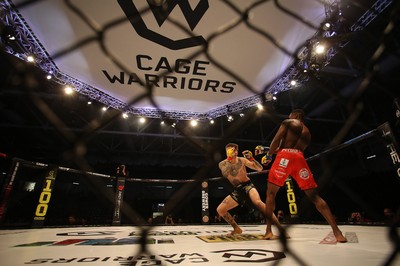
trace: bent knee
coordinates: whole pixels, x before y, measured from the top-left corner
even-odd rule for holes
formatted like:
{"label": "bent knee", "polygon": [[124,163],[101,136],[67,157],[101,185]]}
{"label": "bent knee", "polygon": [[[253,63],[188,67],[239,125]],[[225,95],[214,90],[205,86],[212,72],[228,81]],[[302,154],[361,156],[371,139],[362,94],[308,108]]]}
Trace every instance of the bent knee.
{"label": "bent knee", "polygon": [[222,207],[224,206],[219,205],[216,210],[219,215],[222,216],[226,214],[227,212],[226,208]]}

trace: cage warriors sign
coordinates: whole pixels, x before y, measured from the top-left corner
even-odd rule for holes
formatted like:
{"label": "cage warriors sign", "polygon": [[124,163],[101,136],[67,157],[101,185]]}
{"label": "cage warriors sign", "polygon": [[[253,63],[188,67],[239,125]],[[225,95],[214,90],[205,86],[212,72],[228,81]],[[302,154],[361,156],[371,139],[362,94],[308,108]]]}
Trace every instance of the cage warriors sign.
{"label": "cage warriors sign", "polygon": [[[177,89],[189,91],[199,91],[215,93],[232,93],[236,87],[236,82],[228,80],[208,79],[206,78],[208,71],[209,61],[201,60],[191,60],[184,58],[172,59],[165,56],[158,57],[148,54],[137,54],[135,65],[130,66],[137,70],[131,73],[117,72],[110,72],[104,69],[102,71],[106,78],[111,84],[132,85],[171,89]],[[169,49],[174,50],[180,50],[202,45],[206,45],[206,40],[201,36],[195,36],[174,40],[170,37],[150,29],[146,24],[139,9],[136,6],[133,0],[117,0],[120,6],[136,33],[143,38]],[[147,1],[147,2],[155,20],[160,28],[175,8],[179,7],[189,27],[193,31],[204,15],[209,8],[209,4],[207,0],[200,0],[193,10],[188,1],[176,0],[170,0],[165,4],[156,5],[154,1]]]}
{"label": "cage warriors sign", "polygon": [[[184,89],[198,91],[226,93],[232,93],[236,85],[236,82],[230,81],[221,81],[213,79],[204,79],[207,74],[207,66],[211,63],[207,61],[196,60],[192,61],[187,59],[177,59],[171,63],[167,57],[155,58],[149,55],[140,54],[136,56],[136,63],[135,67],[138,72],[126,73],[122,72],[112,73],[106,70],[102,70],[102,71],[109,82],[113,84],[132,85],[138,85],[150,87],[155,86],[153,87],[172,89]],[[175,74],[179,76],[173,76],[168,74]]]}
{"label": "cage warriors sign", "polygon": [[[161,109],[167,111],[203,114],[228,105],[237,103],[264,91],[267,84],[271,84],[293,61],[292,57],[276,47],[276,45],[254,28],[258,28],[267,33],[274,39],[285,44],[287,50],[294,51],[315,33],[315,29],[309,27],[290,16],[284,15],[280,9],[270,1],[254,5],[249,1],[169,0],[132,0],[100,1],[94,6],[91,1],[73,1],[74,10],[62,0],[53,0],[25,6],[18,11],[34,34],[40,37],[41,44],[50,56],[69,50],[61,56],[54,56],[53,61],[62,74],[63,83],[75,86],[84,94],[92,96],[97,100],[99,95],[93,88],[111,97],[107,99],[101,98],[103,103],[111,103],[118,109],[121,103],[132,103],[134,108],[155,108],[155,104]],[[302,1],[285,1],[285,7],[296,12],[301,17],[318,25],[324,20],[325,8],[325,1],[304,0]],[[281,24],[278,28],[273,23],[277,21]],[[75,47],[70,52],[68,47]]]}

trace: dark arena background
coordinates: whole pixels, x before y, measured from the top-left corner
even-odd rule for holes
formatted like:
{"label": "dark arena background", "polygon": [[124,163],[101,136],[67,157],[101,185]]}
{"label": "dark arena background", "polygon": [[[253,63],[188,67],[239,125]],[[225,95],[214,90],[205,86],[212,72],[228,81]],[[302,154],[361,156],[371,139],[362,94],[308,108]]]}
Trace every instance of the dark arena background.
{"label": "dark arena background", "polygon": [[[0,0],[0,249],[1,265],[53,264],[82,265],[382,265],[399,265],[400,183],[400,2],[392,0],[303,0],[248,1],[100,0]],[[318,185],[318,193],[327,202],[348,243],[338,243],[329,225],[290,176],[277,194],[274,214],[283,213],[281,222],[290,238],[263,240],[266,227],[264,214],[248,202],[229,211],[244,232],[234,236],[226,236],[233,228],[217,215],[217,207],[234,188],[222,175],[218,163],[226,158],[225,145],[232,142],[239,144],[239,157],[245,149],[254,152],[257,145],[269,146],[281,123],[295,107],[305,110],[304,122],[311,131],[312,139],[304,154]],[[260,173],[247,168],[249,177],[265,203],[270,163]],[[273,225],[274,235],[282,233]],[[260,163],[263,154],[254,157]],[[123,164],[126,174],[119,174]]]}

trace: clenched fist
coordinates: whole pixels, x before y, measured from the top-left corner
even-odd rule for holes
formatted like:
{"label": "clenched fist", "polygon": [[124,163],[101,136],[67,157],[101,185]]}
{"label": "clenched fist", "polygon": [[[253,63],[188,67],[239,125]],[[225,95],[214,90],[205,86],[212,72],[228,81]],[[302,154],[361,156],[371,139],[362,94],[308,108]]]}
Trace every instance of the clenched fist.
{"label": "clenched fist", "polygon": [[262,154],[263,154],[269,151],[269,147],[264,146],[260,145],[257,145],[259,146],[256,146],[255,150],[255,154],[256,156]]}
{"label": "clenched fist", "polygon": [[248,150],[246,150],[242,152],[243,156],[247,159],[251,161],[255,160],[254,159],[252,152]]}

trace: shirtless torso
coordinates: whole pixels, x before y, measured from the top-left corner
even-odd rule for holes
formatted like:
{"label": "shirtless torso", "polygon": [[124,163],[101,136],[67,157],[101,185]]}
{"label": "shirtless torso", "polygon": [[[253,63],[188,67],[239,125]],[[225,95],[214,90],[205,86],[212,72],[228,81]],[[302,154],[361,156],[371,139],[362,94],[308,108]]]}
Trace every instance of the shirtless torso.
{"label": "shirtless torso", "polygon": [[246,166],[245,162],[241,158],[237,157],[231,161],[229,161],[226,159],[222,161],[219,163],[219,167],[221,170],[223,176],[228,179],[231,184],[236,187],[239,184],[247,182],[250,179],[247,175]]}

